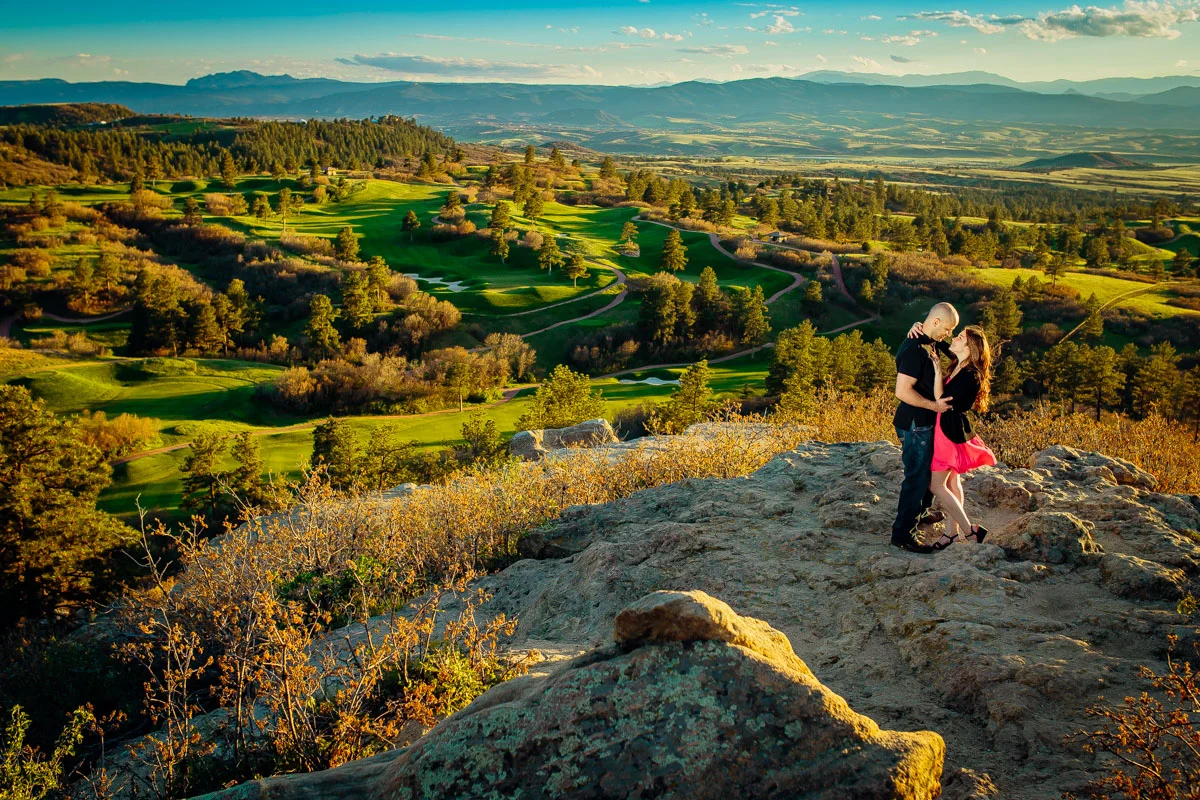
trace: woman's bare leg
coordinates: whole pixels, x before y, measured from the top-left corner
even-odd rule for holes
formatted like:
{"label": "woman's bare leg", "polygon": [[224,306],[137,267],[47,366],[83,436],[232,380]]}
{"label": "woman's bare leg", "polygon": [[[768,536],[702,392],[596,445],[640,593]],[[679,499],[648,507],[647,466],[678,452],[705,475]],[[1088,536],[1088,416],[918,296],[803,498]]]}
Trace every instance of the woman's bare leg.
{"label": "woman's bare leg", "polygon": [[931,489],[941,502],[941,506],[946,513],[957,525],[960,531],[969,533],[971,529],[971,523],[959,498],[950,487],[949,483],[956,475],[951,471],[947,470],[932,473]]}
{"label": "woman's bare leg", "polygon": [[[958,473],[951,473],[950,479],[948,483],[951,490],[965,511],[965,500],[962,486],[961,477]],[[970,533],[970,528],[963,529],[955,523],[958,534],[965,536]]]}

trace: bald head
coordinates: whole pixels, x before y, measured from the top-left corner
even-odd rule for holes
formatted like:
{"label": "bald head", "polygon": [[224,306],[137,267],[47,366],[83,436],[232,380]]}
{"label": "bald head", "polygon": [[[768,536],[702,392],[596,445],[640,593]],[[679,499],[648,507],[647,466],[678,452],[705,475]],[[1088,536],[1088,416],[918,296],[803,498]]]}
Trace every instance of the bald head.
{"label": "bald head", "polygon": [[951,334],[959,322],[959,314],[951,303],[941,302],[933,306],[927,316],[923,326],[925,334],[936,340],[940,340]]}

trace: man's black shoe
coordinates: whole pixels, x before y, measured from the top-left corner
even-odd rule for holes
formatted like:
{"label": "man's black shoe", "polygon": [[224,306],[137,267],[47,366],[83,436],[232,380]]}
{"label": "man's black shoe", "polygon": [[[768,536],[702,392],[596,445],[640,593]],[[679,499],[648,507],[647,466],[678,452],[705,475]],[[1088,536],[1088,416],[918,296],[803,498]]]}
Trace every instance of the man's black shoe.
{"label": "man's black shoe", "polygon": [[892,546],[911,552],[921,554],[932,554],[934,550],[933,546],[921,544],[914,539],[909,539],[900,541],[896,540],[891,541]]}
{"label": "man's black shoe", "polygon": [[945,514],[941,511],[927,510],[918,517],[917,526],[928,526],[936,524],[945,520]]}

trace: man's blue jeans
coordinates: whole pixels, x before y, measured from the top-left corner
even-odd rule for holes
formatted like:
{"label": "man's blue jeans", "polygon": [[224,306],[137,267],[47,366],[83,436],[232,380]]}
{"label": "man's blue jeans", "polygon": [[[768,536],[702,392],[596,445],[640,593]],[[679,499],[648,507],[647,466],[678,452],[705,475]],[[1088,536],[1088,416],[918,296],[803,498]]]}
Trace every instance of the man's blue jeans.
{"label": "man's blue jeans", "polygon": [[904,476],[899,496],[897,512],[891,535],[892,541],[898,543],[907,542],[914,538],[918,517],[932,505],[933,495],[930,490],[933,443],[933,427],[914,427],[907,430],[897,429],[897,435],[901,441]]}

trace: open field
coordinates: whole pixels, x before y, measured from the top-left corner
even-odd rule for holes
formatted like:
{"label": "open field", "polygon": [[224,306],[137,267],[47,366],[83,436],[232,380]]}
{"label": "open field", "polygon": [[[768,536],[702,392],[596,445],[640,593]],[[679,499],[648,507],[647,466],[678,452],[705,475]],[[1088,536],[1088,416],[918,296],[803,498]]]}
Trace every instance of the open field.
{"label": "open field", "polygon": [[[1105,303],[1125,293],[1144,288],[1149,290],[1145,293],[1136,295],[1120,303],[1121,307],[1133,310],[1152,318],[1162,318],[1184,314],[1194,316],[1200,321],[1200,314],[1169,305],[1168,301],[1176,296],[1170,284],[1156,286],[1142,282],[1100,275],[1094,275],[1076,272],[1067,272],[1059,276],[1058,281],[1080,291],[1084,299],[1094,292],[1098,300]],[[973,274],[999,286],[1010,286],[1016,276],[1026,280],[1035,275],[1041,282],[1049,280],[1040,270],[1024,269],[984,268],[974,270]]]}

